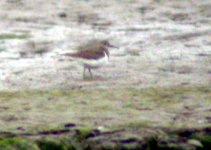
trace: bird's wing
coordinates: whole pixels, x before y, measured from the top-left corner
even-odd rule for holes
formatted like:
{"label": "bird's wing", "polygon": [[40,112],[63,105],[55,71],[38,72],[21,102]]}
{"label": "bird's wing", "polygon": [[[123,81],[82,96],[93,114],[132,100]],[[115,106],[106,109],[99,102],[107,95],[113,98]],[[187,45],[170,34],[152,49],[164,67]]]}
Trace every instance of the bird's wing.
{"label": "bird's wing", "polygon": [[84,49],[83,51],[79,51],[70,55],[70,56],[79,58],[92,59],[99,59],[103,57],[104,57],[104,55],[103,51],[96,50],[92,50],[88,49],[86,50]]}

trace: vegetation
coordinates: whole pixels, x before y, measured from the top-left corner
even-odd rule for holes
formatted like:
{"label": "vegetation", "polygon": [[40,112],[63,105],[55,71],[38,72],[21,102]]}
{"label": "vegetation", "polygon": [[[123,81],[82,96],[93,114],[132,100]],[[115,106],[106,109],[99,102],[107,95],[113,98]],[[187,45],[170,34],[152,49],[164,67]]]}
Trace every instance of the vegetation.
{"label": "vegetation", "polygon": [[211,139],[209,134],[211,130],[210,121],[210,116],[211,90],[210,85],[205,85],[201,86],[154,87],[143,89],[128,88],[104,90],[62,90],[40,91],[16,91],[12,92],[4,91],[0,91],[0,121],[1,125],[0,130],[0,147],[7,150],[20,149],[22,150],[27,149],[38,150],[59,149],[63,150],[80,149],[144,149],[148,150],[153,149],[171,149],[176,150],[185,149],[205,149],[210,147]]}
{"label": "vegetation", "polygon": [[19,39],[26,39],[30,37],[28,34],[18,34],[8,33],[6,34],[0,34],[0,40],[6,40]]}

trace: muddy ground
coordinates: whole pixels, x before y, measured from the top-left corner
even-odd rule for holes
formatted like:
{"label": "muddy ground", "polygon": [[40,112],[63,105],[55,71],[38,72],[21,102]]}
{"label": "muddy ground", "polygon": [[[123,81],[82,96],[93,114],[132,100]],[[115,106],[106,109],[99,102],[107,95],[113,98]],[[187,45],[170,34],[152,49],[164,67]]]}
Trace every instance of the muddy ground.
{"label": "muddy ground", "polygon": [[[0,90],[6,90],[39,89],[65,89],[78,88],[89,89],[119,87],[125,86],[142,88],[152,86],[163,86],[187,84],[199,84],[210,83],[210,74],[211,70],[210,59],[211,44],[210,37],[211,32],[210,3],[208,0],[196,1],[191,0],[181,1],[157,1],[125,0],[121,2],[112,0],[107,2],[91,0],[67,1],[65,0],[58,2],[51,0],[47,2],[40,0],[35,1],[21,0],[2,0],[0,6],[0,15],[1,21],[0,26],[1,40],[0,47],[1,51],[0,56],[0,66],[1,75]],[[107,38],[120,49],[111,49],[111,56],[110,63],[106,66],[94,72],[97,77],[91,82],[83,81],[82,76],[82,68],[77,62],[67,61],[61,61],[60,54],[73,51],[78,45],[94,38]]]}
{"label": "muddy ground", "polygon": [[[0,119],[1,131],[14,132],[19,129],[24,132],[39,128],[48,128],[62,126],[70,122],[79,126],[103,130],[121,129],[132,124],[133,129],[141,126],[153,128],[173,127],[177,128],[202,127],[210,125],[210,112],[211,106],[210,102],[211,66],[211,2],[207,0],[179,0],[175,1],[161,0],[124,0],[120,1],[116,0],[105,1],[93,0],[64,0],[58,1],[50,0],[46,1],[40,0],[1,0],[0,5],[0,87],[1,92]],[[79,63],[63,57],[62,54],[77,51],[77,46],[93,39],[104,39],[106,38],[119,49],[110,49],[111,55],[109,63],[103,67],[93,71],[94,75],[94,80],[83,80],[82,75],[83,68]],[[134,129],[129,132],[122,132],[136,137]]]}

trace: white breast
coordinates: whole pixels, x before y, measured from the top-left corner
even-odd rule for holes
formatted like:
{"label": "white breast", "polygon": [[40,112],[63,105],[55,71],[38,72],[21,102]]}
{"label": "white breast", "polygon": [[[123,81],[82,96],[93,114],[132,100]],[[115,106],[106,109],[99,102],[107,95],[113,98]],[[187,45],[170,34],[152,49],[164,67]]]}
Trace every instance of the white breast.
{"label": "white breast", "polygon": [[80,62],[84,65],[88,66],[92,68],[98,68],[102,66],[107,63],[109,58],[108,59],[108,55],[104,52],[104,57],[101,58],[96,60],[92,59],[93,60],[81,59],[80,58]]}

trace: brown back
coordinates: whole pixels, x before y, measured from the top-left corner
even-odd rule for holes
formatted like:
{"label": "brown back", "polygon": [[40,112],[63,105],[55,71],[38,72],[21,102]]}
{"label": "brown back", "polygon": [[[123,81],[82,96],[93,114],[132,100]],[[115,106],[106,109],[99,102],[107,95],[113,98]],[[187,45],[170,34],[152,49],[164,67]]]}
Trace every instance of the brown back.
{"label": "brown back", "polygon": [[73,57],[75,57],[89,59],[99,59],[105,56],[104,52],[105,53],[109,56],[109,52],[106,45],[103,44],[102,41],[100,41],[94,40],[86,44],[79,47],[78,48],[79,51],[73,54],[70,55]]}

